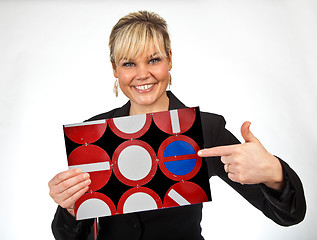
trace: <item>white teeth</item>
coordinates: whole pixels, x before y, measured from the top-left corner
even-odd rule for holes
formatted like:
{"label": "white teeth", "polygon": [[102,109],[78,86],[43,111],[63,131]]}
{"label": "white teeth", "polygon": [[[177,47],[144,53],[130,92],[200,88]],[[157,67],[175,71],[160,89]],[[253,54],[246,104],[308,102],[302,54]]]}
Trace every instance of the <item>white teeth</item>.
{"label": "white teeth", "polygon": [[137,89],[142,90],[146,90],[152,87],[154,84],[149,84],[145,85],[135,86]]}

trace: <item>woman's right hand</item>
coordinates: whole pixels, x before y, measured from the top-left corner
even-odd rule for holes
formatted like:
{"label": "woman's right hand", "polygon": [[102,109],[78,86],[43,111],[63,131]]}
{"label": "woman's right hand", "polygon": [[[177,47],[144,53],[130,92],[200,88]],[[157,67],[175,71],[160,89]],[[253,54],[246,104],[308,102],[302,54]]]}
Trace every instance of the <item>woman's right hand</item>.
{"label": "woman's right hand", "polygon": [[82,173],[80,169],[76,168],[59,173],[54,177],[50,180],[48,184],[50,191],[49,193],[53,200],[62,207],[68,210],[69,213],[73,216],[75,216],[74,209],[74,205],[77,200],[89,189],[89,185],[91,181],[88,173]]}

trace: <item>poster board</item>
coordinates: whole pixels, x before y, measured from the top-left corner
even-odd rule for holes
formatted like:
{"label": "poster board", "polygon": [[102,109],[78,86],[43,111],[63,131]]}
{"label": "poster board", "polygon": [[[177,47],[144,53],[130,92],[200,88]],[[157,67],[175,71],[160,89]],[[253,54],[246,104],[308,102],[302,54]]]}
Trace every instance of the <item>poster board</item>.
{"label": "poster board", "polygon": [[75,216],[77,220],[127,213],[187,205],[210,201],[211,197],[207,167],[204,158],[199,157],[197,153],[203,146],[203,138],[199,107],[137,115],[73,124],[63,125],[68,164],[70,169],[80,167],[82,171],[90,174],[91,183],[87,192],[75,202]]}

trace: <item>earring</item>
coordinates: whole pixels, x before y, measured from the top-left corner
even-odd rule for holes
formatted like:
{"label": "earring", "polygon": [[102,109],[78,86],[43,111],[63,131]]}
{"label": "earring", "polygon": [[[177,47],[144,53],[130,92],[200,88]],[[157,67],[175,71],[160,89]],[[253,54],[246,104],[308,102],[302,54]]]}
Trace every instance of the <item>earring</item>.
{"label": "earring", "polygon": [[169,82],[169,89],[172,84],[172,78],[170,72],[169,73],[169,77],[170,75]]}
{"label": "earring", "polygon": [[114,92],[116,96],[117,98],[118,96],[118,79],[116,79],[114,83],[113,93]]}

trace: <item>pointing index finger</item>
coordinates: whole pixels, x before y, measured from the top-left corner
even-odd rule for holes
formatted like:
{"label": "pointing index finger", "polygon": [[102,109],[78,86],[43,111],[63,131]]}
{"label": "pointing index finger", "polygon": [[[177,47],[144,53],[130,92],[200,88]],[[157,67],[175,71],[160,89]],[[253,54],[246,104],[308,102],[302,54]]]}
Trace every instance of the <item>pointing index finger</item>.
{"label": "pointing index finger", "polygon": [[198,152],[198,156],[203,157],[210,157],[223,156],[227,156],[231,155],[235,146],[236,145],[229,145],[227,146],[222,146],[209,148],[203,149]]}

